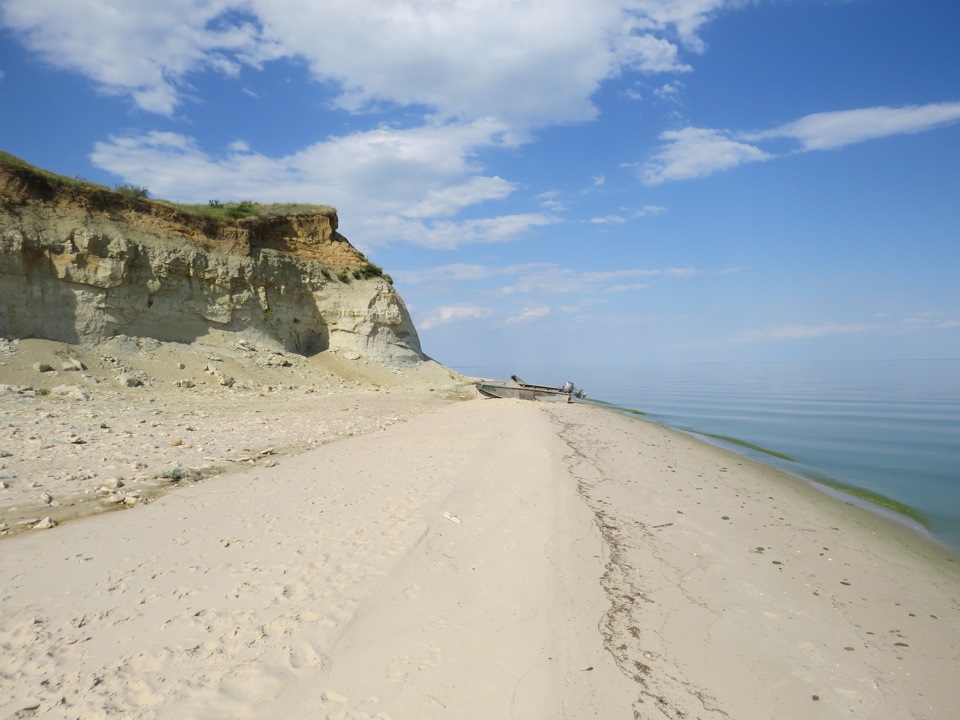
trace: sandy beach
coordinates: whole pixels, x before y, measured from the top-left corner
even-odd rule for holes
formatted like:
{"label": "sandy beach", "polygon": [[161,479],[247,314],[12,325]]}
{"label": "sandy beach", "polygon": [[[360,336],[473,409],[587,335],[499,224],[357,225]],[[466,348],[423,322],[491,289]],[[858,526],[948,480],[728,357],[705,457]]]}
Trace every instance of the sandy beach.
{"label": "sandy beach", "polygon": [[[0,539],[0,718],[567,718],[948,718],[960,702],[960,570],[955,556],[894,523],[821,493],[794,478],[648,422],[594,406],[469,399],[450,383],[443,389],[328,388],[301,405],[272,405],[270,448],[236,443],[232,471],[175,487],[121,512],[103,513]],[[322,414],[338,413],[343,425],[306,444],[283,443],[285,433],[333,426]],[[181,446],[152,442],[154,453],[182,453]],[[173,461],[159,455],[151,464],[166,467]],[[248,402],[277,401],[254,392]],[[181,438],[194,431],[161,427]],[[289,445],[291,452],[259,452]]]}

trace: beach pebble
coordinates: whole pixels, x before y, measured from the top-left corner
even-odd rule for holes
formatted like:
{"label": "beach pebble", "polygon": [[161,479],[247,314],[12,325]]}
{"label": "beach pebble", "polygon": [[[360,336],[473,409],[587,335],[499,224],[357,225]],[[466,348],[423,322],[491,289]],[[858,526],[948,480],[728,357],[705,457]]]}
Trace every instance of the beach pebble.
{"label": "beach pebble", "polygon": [[56,522],[51,519],[51,517],[47,516],[42,519],[38,522],[36,524],[32,525],[32,529],[48,529],[52,528],[56,526]]}
{"label": "beach pebble", "polygon": [[33,369],[38,372],[43,373],[47,372],[51,372],[55,369],[52,366],[46,363],[42,363],[38,362],[33,365]]}
{"label": "beach pebble", "polygon": [[49,492],[45,492],[40,495],[40,500],[45,504],[50,505],[53,501],[53,497]]}
{"label": "beach pebble", "polygon": [[123,374],[118,379],[119,384],[124,387],[139,387],[143,385],[143,383],[140,379],[136,377],[131,375]]}
{"label": "beach pebble", "polygon": [[125,483],[122,477],[111,477],[104,480],[102,484],[103,488],[114,490],[123,487]]}
{"label": "beach pebble", "polygon": [[80,361],[74,358],[68,358],[62,362],[62,370],[69,372],[77,372],[87,370],[86,366]]}

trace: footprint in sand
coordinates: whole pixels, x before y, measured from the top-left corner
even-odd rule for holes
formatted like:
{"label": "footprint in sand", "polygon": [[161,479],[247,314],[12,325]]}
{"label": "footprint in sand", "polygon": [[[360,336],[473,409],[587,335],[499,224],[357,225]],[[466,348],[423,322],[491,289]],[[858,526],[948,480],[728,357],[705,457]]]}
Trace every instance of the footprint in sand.
{"label": "footprint in sand", "polygon": [[324,662],[323,656],[320,655],[313,646],[307,643],[302,643],[289,649],[289,663],[291,668],[296,670],[303,669],[318,668],[322,669]]}

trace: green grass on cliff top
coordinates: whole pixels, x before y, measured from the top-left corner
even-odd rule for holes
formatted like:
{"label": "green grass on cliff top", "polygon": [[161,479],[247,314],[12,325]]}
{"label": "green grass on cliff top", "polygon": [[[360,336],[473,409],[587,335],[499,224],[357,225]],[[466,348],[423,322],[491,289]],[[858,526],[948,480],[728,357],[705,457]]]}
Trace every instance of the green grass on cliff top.
{"label": "green grass on cliff top", "polygon": [[[212,200],[205,204],[185,204],[156,199],[150,201],[173,207],[185,214],[220,221],[228,221],[251,217],[281,216],[312,213],[331,215],[336,214],[336,209],[329,205],[297,203],[284,203],[262,204],[247,200],[235,202],[223,202]],[[72,178],[54,173],[34,166],[15,156],[0,150],[0,165],[31,174],[38,179],[55,186],[64,186],[97,194],[101,199],[106,194],[126,198],[149,200],[149,190],[145,187],[121,184],[111,188],[79,178]]]}

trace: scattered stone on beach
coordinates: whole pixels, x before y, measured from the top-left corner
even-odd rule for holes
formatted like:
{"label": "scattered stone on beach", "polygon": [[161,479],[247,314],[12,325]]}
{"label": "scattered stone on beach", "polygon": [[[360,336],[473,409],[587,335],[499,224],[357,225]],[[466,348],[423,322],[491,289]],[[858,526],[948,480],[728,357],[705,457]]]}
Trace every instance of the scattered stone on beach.
{"label": "scattered stone on beach", "polygon": [[91,396],[88,391],[78,386],[61,385],[50,389],[50,394],[55,396],[82,401],[89,401]]}
{"label": "scattered stone on beach", "polygon": [[33,369],[38,372],[41,373],[51,372],[55,369],[47,363],[39,362],[33,365]]}
{"label": "scattered stone on beach", "polygon": [[140,387],[144,384],[141,379],[135,376],[127,374],[122,374],[118,379],[119,384],[124,387]]}
{"label": "scattered stone on beach", "polygon": [[79,360],[73,357],[69,357],[63,361],[61,367],[64,372],[80,372],[87,369],[85,365]]}
{"label": "scattered stone on beach", "polygon": [[52,520],[50,516],[46,516],[30,528],[36,530],[49,529],[54,527],[58,524]]}
{"label": "scattered stone on beach", "polygon": [[174,382],[174,386],[182,388],[191,388],[195,387],[195,382],[191,379],[187,378],[183,378],[178,380]]}
{"label": "scattered stone on beach", "polygon": [[45,492],[40,495],[40,499],[44,504],[49,505],[53,502],[53,497],[49,492]]}
{"label": "scattered stone on beach", "polygon": [[115,490],[125,486],[124,478],[120,477],[109,477],[102,482],[102,487],[111,490]]}

